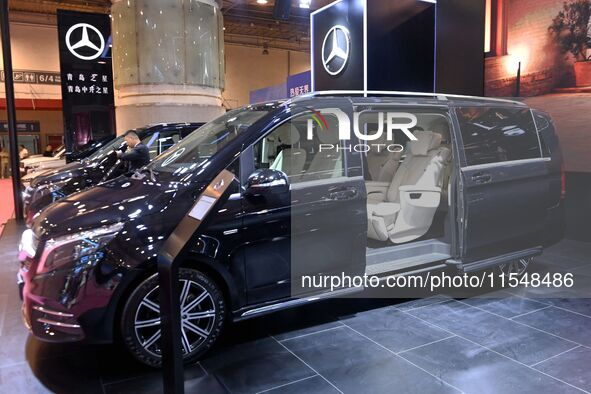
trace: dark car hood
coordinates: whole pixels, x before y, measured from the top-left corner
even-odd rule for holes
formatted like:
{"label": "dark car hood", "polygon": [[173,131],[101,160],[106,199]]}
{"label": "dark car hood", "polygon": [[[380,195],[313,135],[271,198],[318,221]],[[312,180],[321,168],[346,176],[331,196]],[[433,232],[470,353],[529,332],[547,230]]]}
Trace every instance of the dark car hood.
{"label": "dark car hood", "polygon": [[78,162],[73,162],[57,169],[46,171],[34,178],[31,182],[31,187],[35,188],[42,185],[52,183],[58,182],[74,177],[78,177],[84,172],[85,164]]}
{"label": "dark car hood", "polygon": [[137,220],[153,213],[159,213],[174,221],[177,211],[182,216],[187,211],[182,209],[171,209],[169,214],[161,213],[169,208],[171,201],[178,197],[185,203],[192,204],[190,196],[194,195],[194,191],[202,189],[201,184],[188,184],[170,183],[162,184],[145,180],[131,179],[123,176],[95,187],[74,194],[51,205],[40,213],[33,221],[32,228],[37,235],[42,238],[49,238],[109,225],[118,222],[128,222],[132,220]]}

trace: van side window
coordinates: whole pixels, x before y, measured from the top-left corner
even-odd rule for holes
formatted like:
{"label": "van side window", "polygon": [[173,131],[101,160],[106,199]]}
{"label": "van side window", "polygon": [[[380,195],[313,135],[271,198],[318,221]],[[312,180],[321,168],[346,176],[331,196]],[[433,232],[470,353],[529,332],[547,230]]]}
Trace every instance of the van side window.
{"label": "van side window", "polygon": [[457,109],[457,115],[460,125],[466,158],[468,166],[508,161],[538,158],[542,157],[539,140],[533,117],[529,109],[521,109],[497,107],[462,107]]}
{"label": "van side window", "polygon": [[330,115],[321,115],[322,119],[313,113],[307,113],[295,117],[280,125],[254,145],[254,159],[255,169],[270,168],[284,172],[292,183],[341,177],[345,175],[343,155],[338,135],[338,123],[336,118]]}

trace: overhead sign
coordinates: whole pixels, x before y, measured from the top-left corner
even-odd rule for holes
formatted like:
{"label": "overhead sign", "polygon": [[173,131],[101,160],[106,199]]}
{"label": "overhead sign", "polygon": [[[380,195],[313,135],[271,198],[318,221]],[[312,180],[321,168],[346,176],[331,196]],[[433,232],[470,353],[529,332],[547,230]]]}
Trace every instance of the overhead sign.
{"label": "overhead sign", "polygon": [[[61,76],[59,72],[43,71],[21,70],[13,70],[13,77],[14,83],[20,83],[24,84],[57,85],[61,84]],[[5,82],[5,75],[4,70],[0,70],[0,82]]]}
{"label": "overhead sign", "polygon": [[484,1],[464,0],[336,0],[310,14],[312,91],[330,90],[432,92],[473,95],[482,95],[484,83],[484,58],[482,54],[482,44],[484,32]]}
{"label": "overhead sign", "polygon": [[311,75],[310,71],[306,71],[301,73],[288,76],[287,81],[287,97],[290,98],[306,94],[311,93]]}
{"label": "overhead sign", "polygon": [[364,1],[342,0],[311,13],[311,77],[312,83],[311,90],[364,90],[364,58],[365,54],[364,45]]}
{"label": "overhead sign", "polygon": [[91,139],[95,140],[115,134],[113,80],[111,54],[111,27],[109,15],[103,14],[95,14],[58,10],[58,28],[63,109],[64,121],[64,139],[68,152],[73,151],[78,146],[86,144]]}
{"label": "overhead sign", "polygon": [[[17,132],[22,132],[26,133],[33,132],[40,132],[40,122],[38,121],[18,121],[17,124]],[[8,132],[8,123],[6,122],[0,122],[0,132]]]}

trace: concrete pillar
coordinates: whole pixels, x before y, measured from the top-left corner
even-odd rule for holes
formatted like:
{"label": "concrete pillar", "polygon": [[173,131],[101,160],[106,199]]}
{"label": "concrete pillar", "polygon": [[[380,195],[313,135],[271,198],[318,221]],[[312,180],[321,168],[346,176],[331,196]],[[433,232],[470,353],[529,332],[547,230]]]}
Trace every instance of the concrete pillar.
{"label": "concrete pillar", "polygon": [[221,93],[224,87],[224,63],[223,18],[218,3],[213,0],[112,0],[112,46],[117,130],[119,134],[129,129],[152,123],[169,122],[204,122],[209,121],[224,113]]}

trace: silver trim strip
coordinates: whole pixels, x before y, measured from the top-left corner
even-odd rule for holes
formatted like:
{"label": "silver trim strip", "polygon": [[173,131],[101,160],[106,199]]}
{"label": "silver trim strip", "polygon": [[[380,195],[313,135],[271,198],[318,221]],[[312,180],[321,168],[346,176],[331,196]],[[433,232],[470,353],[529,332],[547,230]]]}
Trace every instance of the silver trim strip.
{"label": "silver trim strip", "polygon": [[70,318],[74,317],[74,315],[73,314],[56,311],[44,308],[41,306],[36,305],[32,307],[33,309],[39,311],[39,312],[48,314],[61,317]]}
{"label": "silver trim strip", "polygon": [[540,156],[544,158],[544,154],[542,150],[540,133],[538,129],[534,114],[533,109],[530,109],[530,115],[534,124],[534,128],[536,129],[536,135],[538,140],[538,144],[540,152]]}
{"label": "silver trim strip", "polygon": [[285,309],[303,305],[308,303],[340,296],[355,293],[365,289],[362,287],[354,287],[334,291],[326,293],[321,293],[315,296],[309,296],[305,298],[298,298],[274,304],[252,309],[244,312],[240,316],[240,318],[248,318],[259,315],[273,312],[281,309]]}
{"label": "silver trim strip", "polygon": [[406,96],[427,97],[431,97],[438,100],[446,100],[449,98],[480,100],[486,102],[496,102],[516,104],[523,107],[527,107],[527,105],[520,101],[506,99],[486,97],[439,93],[438,92],[432,93],[413,92],[403,91],[392,91],[370,90],[365,91],[361,90],[327,90],[325,91],[319,91],[308,94],[297,96],[287,101],[290,102],[296,102],[302,99],[306,99],[317,96],[330,95],[385,95]]}
{"label": "silver trim strip", "polygon": [[482,164],[466,166],[461,168],[462,171],[467,170],[473,170],[491,168],[496,167],[509,166],[519,164],[523,164],[541,162],[547,162],[551,161],[551,157],[541,157],[537,158],[514,160],[501,162],[497,162]]}
{"label": "silver trim strip", "polygon": [[61,327],[68,328],[73,328],[77,329],[80,328],[80,325],[76,324],[58,322],[44,318],[39,318],[36,320],[40,323]]}

